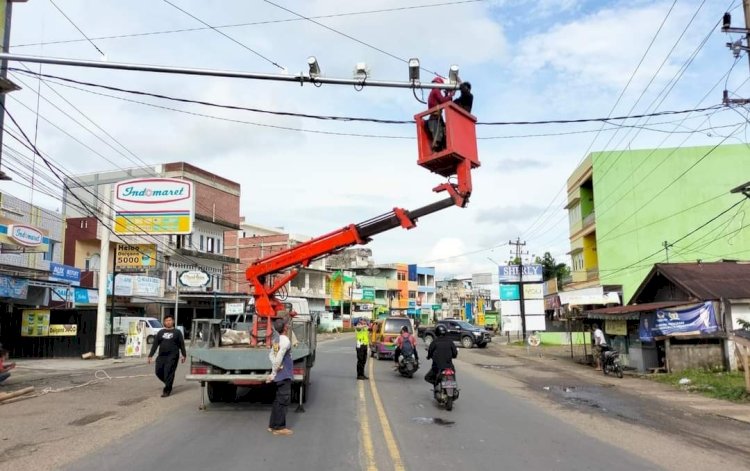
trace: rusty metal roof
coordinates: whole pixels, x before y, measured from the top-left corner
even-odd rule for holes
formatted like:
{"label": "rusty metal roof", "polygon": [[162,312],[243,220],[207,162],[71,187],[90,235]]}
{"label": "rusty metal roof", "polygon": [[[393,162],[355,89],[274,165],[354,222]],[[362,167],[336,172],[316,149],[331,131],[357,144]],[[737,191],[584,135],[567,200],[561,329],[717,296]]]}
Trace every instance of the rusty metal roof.
{"label": "rusty metal roof", "polygon": [[643,312],[648,312],[680,305],[695,304],[688,301],[667,301],[663,302],[658,302],[646,303],[622,306],[615,306],[585,311],[585,314],[590,315],[594,314],[615,315],[619,315]]}
{"label": "rusty metal roof", "polygon": [[750,263],[728,262],[711,262],[707,263],[688,263],[656,264],[647,278],[647,280],[651,278],[652,274],[659,273],[697,299],[702,300],[735,299],[750,298]]}

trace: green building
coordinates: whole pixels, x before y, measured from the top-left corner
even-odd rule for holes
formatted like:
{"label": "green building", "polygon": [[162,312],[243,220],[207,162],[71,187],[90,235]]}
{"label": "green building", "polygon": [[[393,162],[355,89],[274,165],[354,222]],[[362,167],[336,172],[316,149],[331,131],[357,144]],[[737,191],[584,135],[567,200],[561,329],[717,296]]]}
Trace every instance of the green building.
{"label": "green building", "polygon": [[572,280],[565,290],[622,285],[623,303],[627,303],[655,262],[684,262],[750,259],[750,205],[742,194],[730,193],[732,189],[750,181],[750,146],[741,144],[720,146],[615,151],[593,153],[576,169],[568,180],[568,206],[570,228]]}

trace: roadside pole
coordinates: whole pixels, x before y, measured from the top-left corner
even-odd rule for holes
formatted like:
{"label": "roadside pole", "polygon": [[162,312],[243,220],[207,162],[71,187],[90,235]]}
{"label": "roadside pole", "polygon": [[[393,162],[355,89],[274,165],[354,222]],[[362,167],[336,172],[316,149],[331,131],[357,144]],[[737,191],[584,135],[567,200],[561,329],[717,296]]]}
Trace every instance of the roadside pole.
{"label": "roadside pole", "polygon": [[[110,228],[105,225],[100,224],[101,232],[99,278],[98,288],[99,292],[99,296],[97,308],[97,315],[95,349],[95,357],[103,357],[105,350],[105,326],[107,311],[107,288],[108,282],[107,277],[108,271],[110,232]],[[105,205],[103,213],[108,215],[101,220],[111,222],[114,228],[112,204],[112,185],[105,185]],[[112,291],[112,296],[114,299],[114,280],[113,278]]]}
{"label": "roadside pole", "polygon": [[112,280],[112,291],[110,309],[110,348],[112,349],[111,356],[116,359],[119,358],[119,338],[115,341],[114,323],[115,311],[115,291],[117,271],[117,262],[118,244],[116,243],[113,257]]}

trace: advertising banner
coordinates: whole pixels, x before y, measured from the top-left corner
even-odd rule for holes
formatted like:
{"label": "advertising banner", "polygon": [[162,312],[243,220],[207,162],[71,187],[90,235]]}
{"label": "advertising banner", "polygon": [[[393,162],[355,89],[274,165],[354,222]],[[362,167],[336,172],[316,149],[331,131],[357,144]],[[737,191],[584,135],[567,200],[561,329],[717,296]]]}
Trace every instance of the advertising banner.
{"label": "advertising banner", "polygon": [[116,267],[119,270],[123,269],[146,268],[151,268],[156,266],[157,254],[156,244],[137,244],[133,245],[127,244],[118,244],[117,250]]}
{"label": "advertising banner", "polygon": [[32,337],[49,336],[50,310],[22,310],[22,322],[21,337]]}
{"label": "advertising banner", "polygon": [[128,327],[125,352],[125,356],[130,357],[141,357],[145,343],[145,330],[143,321],[130,321]]}
{"label": "advertising banner", "polygon": [[51,324],[49,325],[48,336],[77,336],[77,324]]}
{"label": "advertising banner", "polygon": [[19,299],[26,299],[28,295],[28,280],[1,275],[0,276],[0,297],[3,297]]}
{"label": "advertising banner", "polygon": [[685,308],[677,308],[658,310],[653,314],[640,316],[639,335],[641,341],[653,341],[654,337],[687,335],[710,334],[717,332],[718,328],[713,302],[706,302],[697,306],[692,306]]}
{"label": "advertising banner", "polygon": [[195,209],[195,201],[194,186],[191,181],[172,178],[140,178],[123,181],[115,185],[114,198],[114,205],[117,209],[114,218],[114,232],[119,235],[128,235],[149,234],[153,235],[176,234],[188,234],[192,232]]}

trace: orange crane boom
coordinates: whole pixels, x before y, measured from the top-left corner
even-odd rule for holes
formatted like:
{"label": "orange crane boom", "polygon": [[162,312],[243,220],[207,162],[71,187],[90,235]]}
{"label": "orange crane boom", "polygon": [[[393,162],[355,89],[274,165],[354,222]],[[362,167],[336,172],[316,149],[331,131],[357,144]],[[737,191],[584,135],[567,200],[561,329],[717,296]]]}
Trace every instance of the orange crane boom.
{"label": "orange crane boom", "polygon": [[[367,244],[377,234],[399,227],[414,229],[419,218],[452,206],[465,207],[472,192],[471,170],[479,166],[475,130],[476,118],[451,102],[447,102],[415,116],[417,131],[419,154],[418,164],[449,179],[455,176],[455,182],[446,182],[432,189],[436,192],[447,191],[449,197],[413,210],[395,208],[389,212],[357,224],[352,224],[280,252],[269,255],[254,262],[246,269],[246,277],[253,289],[256,316],[250,341],[254,346],[258,341],[258,333],[261,328],[265,331],[265,341],[270,342],[272,321],[284,308],[284,303],[274,295],[285,285],[298,275],[300,268],[309,266],[312,261],[338,252],[350,246]],[[437,117],[444,118],[445,146],[437,152],[433,151],[425,120]],[[267,324],[261,327],[259,318],[264,318]]]}

